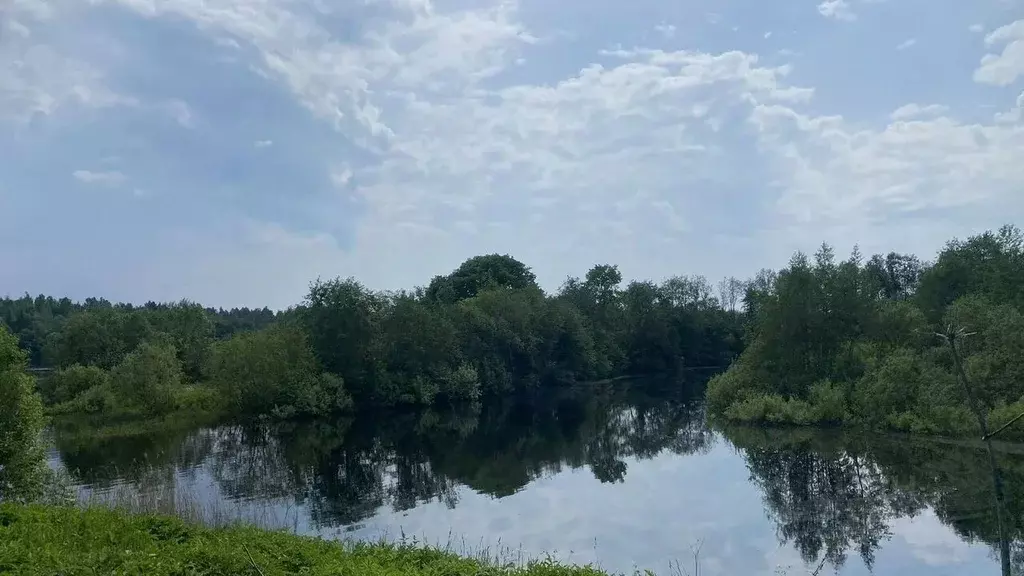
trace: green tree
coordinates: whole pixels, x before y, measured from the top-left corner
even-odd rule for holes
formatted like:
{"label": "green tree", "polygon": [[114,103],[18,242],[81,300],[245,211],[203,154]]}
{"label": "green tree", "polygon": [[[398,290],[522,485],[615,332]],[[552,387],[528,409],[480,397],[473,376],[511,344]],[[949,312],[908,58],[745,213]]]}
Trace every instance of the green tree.
{"label": "green tree", "polygon": [[[400,401],[426,404],[430,404],[436,395],[441,394],[451,397],[475,397],[479,391],[474,392],[472,383],[457,378],[453,379],[455,371],[463,364],[462,353],[456,328],[448,311],[419,300],[410,295],[402,294],[393,299],[381,322],[382,343],[381,350],[387,370],[387,379]],[[463,372],[461,377],[466,377],[468,373]]]}
{"label": "green tree", "polygon": [[180,364],[173,344],[147,343],[142,344],[126,356],[111,372],[111,381],[113,389],[119,400],[129,407],[153,414],[166,413],[174,408],[176,391],[182,387],[183,377]]}
{"label": "green tree", "polygon": [[303,315],[310,337],[310,342],[316,356],[326,370],[342,378],[355,400],[360,402],[379,403],[393,398],[377,387],[382,381],[384,367],[379,355],[381,340],[379,323],[387,305],[387,300],[378,294],[372,292],[353,279],[335,280],[313,282],[306,300]]}
{"label": "green tree", "polygon": [[1024,234],[1016,227],[1004,226],[997,232],[987,232],[969,238],[965,241],[951,240],[939,255],[935,263],[922,274],[916,297],[920,306],[930,320],[934,322],[940,320],[948,306],[963,296],[974,294],[986,296],[993,302],[1006,303],[1021,309],[1024,305],[1024,293],[1019,289],[1024,283]]}
{"label": "green tree", "polygon": [[249,415],[272,415],[278,417],[288,417],[301,414],[322,415],[349,409],[351,401],[340,378],[322,372],[304,333],[295,326],[273,326],[259,331],[239,333],[227,340],[214,344],[205,373],[212,385],[218,389],[234,413]]}
{"label": "green tree", "polygon": [[1024,302],[1020,288],[1024,283],[1024,239],[1016,228],[1004,227],[996,234],[991,232],[947,244],[932,267],[924,267],[916,257],[894,254],[874,257],[863,265],[857,251],[845,262],[836,262],[829,246],[822,246],[812,262],[799,252],[778,275],[764,275],[749,284],[746,302],[749,346],[727,372],[711,381],[706,395],[712,412],[735,419],[803,424],[855,421],[877,427],[924,433],[961,434],[976,432],[962,389],[958,387],[948,349],[934,336],[951,326],[964,327],[968,336],[960,345],[973,396],[981,399],[981,413],[1004,423],[1024,410],[1024,367],[1019,354],[1024,345]]}
{"label": "green tree", "polygon": [[0,501],[9,500],[21,501],[34,500],[43,494],[44,478],[48,470],[45,464],[41,434],[44,422],[42,402],[35,390],[33,378],[24,373],[28,357],[18,346],[18,340],[7,328],[0,326],[0,407]]}
{"label": "green tree", "polygon": [[184,300],[178,303],[152,309],[146,315],[148,322],[155,331],[166,334],[174,346],[186,377],[193,381],[198,381],[201,377],[206,355],[214,334],[214,323],[207,311],[198,304]]}
{"label": "green tree", "polygon": [[923,263],[914,255],[907,255],[891,252],[883,258],[880,254],[874,255],[867,263],[864,268],[864,272],[871,287],[882,298],[893,300],[907,300],[915,295],[924,269]]}
{"label": "green tree", "polygon": [[526,265],[508,255],[491,254],[473,257],[462,263],[457,269],[447,276],[437,276],[430,283],[424,295],[430,300],[450,304],[473,297],[484,290],[500,288],[519,290],[531,288],[537,289],[535,276]]}

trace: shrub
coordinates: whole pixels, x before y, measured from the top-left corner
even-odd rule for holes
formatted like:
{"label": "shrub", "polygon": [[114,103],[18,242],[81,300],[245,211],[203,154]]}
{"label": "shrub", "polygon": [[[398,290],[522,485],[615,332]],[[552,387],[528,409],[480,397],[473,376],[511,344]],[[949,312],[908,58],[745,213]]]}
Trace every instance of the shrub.
{"label": "shrub", "polygon": [[216,343],[212,348],[206,372],[211,384],[219,390],[228,406],[237,413],[253,415],[266,414],[281,418],[302,414],[316,415],[346,410],[352,405],[341,377],[325,374],[320,369],[305,335],[300,329],[290,326],[274,326],[260,331],[237,334],[228,340]]}
{"label": "shrub", "polygon": [[856,413],[866,422],[873,424],[883,423],[889,414],[905,412],[917,404],[922,371],[920,358],[908,349],[899,349],[893,351],[878,363],[871,363],[865,375],[854,384],[853,402]]}
{"label": "shrub", "polygon": [[161,414],[173,410],[175,403],[175,393],[182,385],[182,371],[173,346],[169,344],[143,343],[131,353],[111,371],[111,384],[117,399],[128,407],[152,414]]}
{"label": "shrub", "polygon": [[826,379],[815,384],[811,387],[809,395],[810,411],[810,420],[823,424],[841,424],[847,419],[846,394],[846,388]]}
{"label": "shrub", "polygon": [[708,409],[712,414],[723,414],[732,405],[743,400],[758,391],[754,372],[745,353],[733,365],[728,371],[716,375],[709,381],[706,392],[706,398]]}
{"label": "shrub", "polygon": [[41,383],[40,387],[45,400],[51,404],[58,404],[70,401],[78,397],[82,394],[94,388],[107,385],[109,381],[109,374],[104,370],[96,366],[84,366],[76,364],[68,368],[60,369]]}
{"label": "shrub", "polygon": [[114,393],[109,383],[91,388],[75,398],[66,402],[48,407],[47,412],[52,415],[73,414],[95,414],[116,412],[121,405],[115,397]]}
{"label": "shrub", "polygon": [[[998,430],[1003,426],[1024,412],[1024,397],[1022,399],[1012,403],[998,406],[992,409],[988,417],[988,425],[990,432],[994,432]],[[1003,439],[1020,438],[1024,437],[1024,419],[1020,419],[1001,432],[997,437]]]}
{"label": "shrub", "polygon": [[223,399],[217,390],[210,386],[197,384],[195,385],[187,385],[175,390],[174,397],[174,404],[176,409],[197,412],[205,412],[209,413],[218,412],[223,408]]}
{"label": "shrub", "polygon": [[731,420],[753,423],[806,425],[812,423],[812,411],[810,405],[802,400],[791,398],[787,399],[777,394],[762,394],[749,397],[739,402],[732,404],[725,412],[725,416]]}

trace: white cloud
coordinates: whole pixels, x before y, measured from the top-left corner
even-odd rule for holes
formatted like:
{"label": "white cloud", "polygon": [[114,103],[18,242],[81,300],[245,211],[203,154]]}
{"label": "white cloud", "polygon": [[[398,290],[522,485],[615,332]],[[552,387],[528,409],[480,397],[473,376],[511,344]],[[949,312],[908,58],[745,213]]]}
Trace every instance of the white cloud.
{"label": "white cloud", "polygon": [[[289,4],[266,2],[262,11],[230,10],[234,3],[174,0],[155,5],[135,0],[121,2],[149,14],[157,9],[191,17],[215,34],[230,32],[264,50],[266,73],[287,85],[314,113],[330,122],[356,115],[360,122],[338,126],[352,136],[358,126],[383,156],[380,164],[357,168],[357,191],[367,210],[355,236],[356,249],[398,254],[415,263],[397,280],[394,266],[363,262],[367,281],[403,285],[421,280],[465,256],[466,242],[453,239],[449,223],[474,222],[474,227],[461,226],[480,250],[508,246],[526,233],[538,235],[537,245],[513,248],[536,261],[563,254],[546,265],[550,274],[564,275],[577,249],[599,259],[601,238],[618,237],[622,258],[638,246],[637,230],[628,223],[649,220],[646,228],[677,238],[700,196],[678,193],[685,182],[713,178],[710,169],[726,161],[721,150],[706,144],[706,136],[738,110],[758,102],[802,102],[811,96],[812,90],[784,85],[789,68],[761,66],[755,56],[736,51],[717,54],[636,49],[610,51],[605,55],[616,60],[610,67],[593,65],[556,84],[482,89],[482,83],[514,62],[521,47],[538,42],[515,18],[515,3],[503,2],[461,13],[422,12],[368,31],[366,45],[336,45],[310,20],[284,9]],[[354,179],[350,169],[334,174],[334,181],[342,186]],[[273,49],[285,43],[290,50]]]}
{"label": "white cloud", "polygon": [[929,566],[945,568],[966,562],[972,548],[937,517],[933,510],[929,509],[912,518],[899,518],[893,521],[892,530],[896,537],[904,539],[906,547],[914,557],[919,559]]}
{"label": "white cloud", "polygon": [[73,172],[72,176],[77,180],[84,183],[108,186],[118,186],[126,181],[125,175],[118,171],[93,171],[80,169]]}
{"label": "white cloud", "polygon": [[[951,234],[938,215],[955,213],[961,221],[973,219],[980,207],[1004,214],[1018,213],[1024,205],[1017,191],[1024,180],[1024,168],[1017,158],[1024,147],[1024,130],[1019,124],[991,125],[963,123],[945,116],[928,119],[909,119],[906,108],[893,114],[897,118],[882,129],[860,128],[837,116],[811,116],[780,106],[759,106],[753,118],[761,132],[763,149],[777,158],[779,179],[784,189],[777,208],[794,222],[813,227],[815,233],[841,238],[875,239],[893,220],[923,212],[932,214],[914,234],[915,250],[927,253]],[[909,223],[903,222],[903,234],[910,236]]]}
{"label": "white cloud", "polygon": [[[121,105],[133,105],[137,102],[132,98],[114,93],[104,85],[102,74],[93,66],[62,53],[47,44],[36,42],[32,30],[56,18],[54,3],[41,0],[15,0],[3,10],[3,24],[0,28],[0,99],[0,120],[24,124],[37,115],[49,116],[69,105],[99,108]],[[3,34],[5,27],[14,33]]]}
{"label": "white cloud", "polygon": [[335,186],[342,187],[347,186],[351,180],[354,174],[351,168],[346,166],[339,170],[332,171],[331,176],[331,181]]}
{"label": "white cloud", "polygon": [[913,46],[917,43],[917,39],[911,38],[902,42],[898,45],[896,47],[897,50],[904,50]]}
{"label": "white cloud", "polygon": [[253,6],[231,0],[167,0],[158,4],[147,0],[93,0],[97,2],[118,3],[149,17],[173,14],[191,19],[204,28],[251,44],[262,52],[262,72],[284,82],[313,112],[341,129],[366,128],[370,137],[362,143],[372,147],[372,140],[391,136],[390,130],[381,117],[381,108],[371,100],[369,86],[386,80],[393,90],[407,91],[414,87],[419,93],[461,90],[497,73],[515,47],[536,42],[515,20],[516,2],[499,1],[475,9],[446,13],[435,11],[429,2],[393,2],[403,10],[402,16],[366,33],[362,44],[344,44],[334,41],[328,33],[318,26],[315,15],[290,10],[292,3],[282,0],[264,0]]}
{"label": "white cloud", "polygon": [[[364,150],[323,148],[321,177],[337,188],[310,201],[316,222],[239,223],[237,236],[199,231],[181,232],[193,243],[215,244],[197,265],[183,259],[173,273],[220,303],[245,282],[255,305],[259,291],[275,302],[296,301],[308,280],[318,275],[354,275],[375,287],[408,287],[484,251],[511,252],[533,266],[548,287],[598,261],[620,263],[626,276],[659,277],[682,266],[711,275],[748,273],[761,264],[780,264],[792,249],[814,246],[824,238],[872,240],[884,248],[913,229],[914,248],[927,254],[953,233],[960,233],[981,206],[1018,207],[1022,174],[1020,105],[1001,112],[991,124],[959,121],[945,105],[894,104],[870,117],[840,116],[842,102],[814,102],[809,68],[801,68],[799,86],[784,61],[805,62],[815,51],[780,51],[763,59],[744,51],[657,50],[631,46],[571,55],[582,64],[570,73],[544,56],[567,48],[527,27],[514,0],[475,1],[470,9],[454,10],[426,1],[373,0],[374,18],[354,18],[348,11],[367,9],[368,3],[337,4],[322,10],[294,0],[93,0],[126,8],[148,18],[171,17],[192,22],[206,35],[285,90],[317,120],[337,131],[339,143],[357,142]],[[292,148],[288,140],[271,131],[226,139],[243,148]],[[952,233],[937,216],[929,225],[906,222],[920,213],[949,214],[953,209],[964,221]],[[983,61],[977,74],[1004,82],[1017,78],[1012,68]],[[834,0],[819,5],[823,16],[852,21],[850,4]],[[1013,28],[988,35],[989,46],[1016,42]],[[337,217],[355,214],[336,239],[325,232]],[[266,257],[288,269],[268,284]],[[194,126],[192,107],[182,102],[176,118]],[[359,22],[341,41],[331,24]],[[744,230],[714,231],[714,218]],[[93,67],[95,86],[104,83],[101,66]],[[201,117],[202,130],[218,120],[211,115]],[[653,21],[638,29],[650,35]]]}
{"label": "white cloud", "polygon": [[817,7],[819,13],[825,17],[843,21],[852,21],[856,20],[856,16],[853,12],[848,2],[844,0],[823,0]]}
{"label": "white cloud", "polygon": [[665,38],[672,38],[675,34],[677,29],[676,26],[669,24],[660,24],[655,26],[655,30]]}
{"label": "white cloud", "polygon": [[973,33],[979,33],[983,31],[985,27],[981,24],[977,24],[977,23],[969,26],[968,30]]}
{"label": "white cloud", "polygon": [[989,46],[1004,44],[1002,54],[988,54],[983,57],[979,66],[974,73],[974,79],[978,82],[1002,86],[1011,84],[1024,74],[1024,18],[998,28],[987,35],[984,42]]}
{"label": "white cloud", "polygon": [[925,105],[923,106],[915,103],[911,103],[900,107],[890,114],[890,119],[895,120],[905,120],[921,116],[937,115],[946,113],[949,109],[947,106],[935,104]]}

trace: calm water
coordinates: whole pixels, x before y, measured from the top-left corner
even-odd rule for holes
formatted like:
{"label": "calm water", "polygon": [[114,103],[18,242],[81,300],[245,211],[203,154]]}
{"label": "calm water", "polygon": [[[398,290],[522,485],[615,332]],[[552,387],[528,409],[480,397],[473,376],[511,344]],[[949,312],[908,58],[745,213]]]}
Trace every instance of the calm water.
{"label": "calm water", "polygon": [[[807,574],[824,564],[819,573],[927,575],[998,574],[999,525],[994,508],[992,471],[986,451],[977,446],[887,437],[742,428],[710,429],[699,403],[634,384],[629,389],[602,387],[448,413],[382,414],[355,420],[278,425],[192,428],[99,438],[75,422],[57,423],[52,458],[66,467],[86,491],[107,494],[138,490],[168,498],[195,499],[206,515],[239,517],[322,537],[414,539],[451,546],[464,552],[505,550],[503,557],[544,555],[630,573],[637,567],[668,575],[674,565],[691,574],[698,547],[702,575]],[[1024,447],[1004,445],[996,458],[1007,492],[1005,525],[1017,574],[1024,561]]]}

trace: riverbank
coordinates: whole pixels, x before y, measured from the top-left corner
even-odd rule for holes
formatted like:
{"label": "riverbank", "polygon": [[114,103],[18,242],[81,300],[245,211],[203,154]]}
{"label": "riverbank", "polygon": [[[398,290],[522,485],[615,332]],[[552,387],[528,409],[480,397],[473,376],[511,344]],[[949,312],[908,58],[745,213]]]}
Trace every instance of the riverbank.
{"label": "riverbank", "polygon": [[385,576],[389,575],[426,576],[608,576],[593,567],[563,566],[548,560],[532,561],[520,566],[498,566],[476,559],[462,557],[445,550],[402,544],[379,543],[363,544],[341,543],[242,526],[212,529],[188,524],[172,517],[146,515],[132,516],[100,508],[80,509],[75,508],[0,504],[0,574],[75,574],[82,573],[168,575],[238,575],[267,576],[287,574]]}

